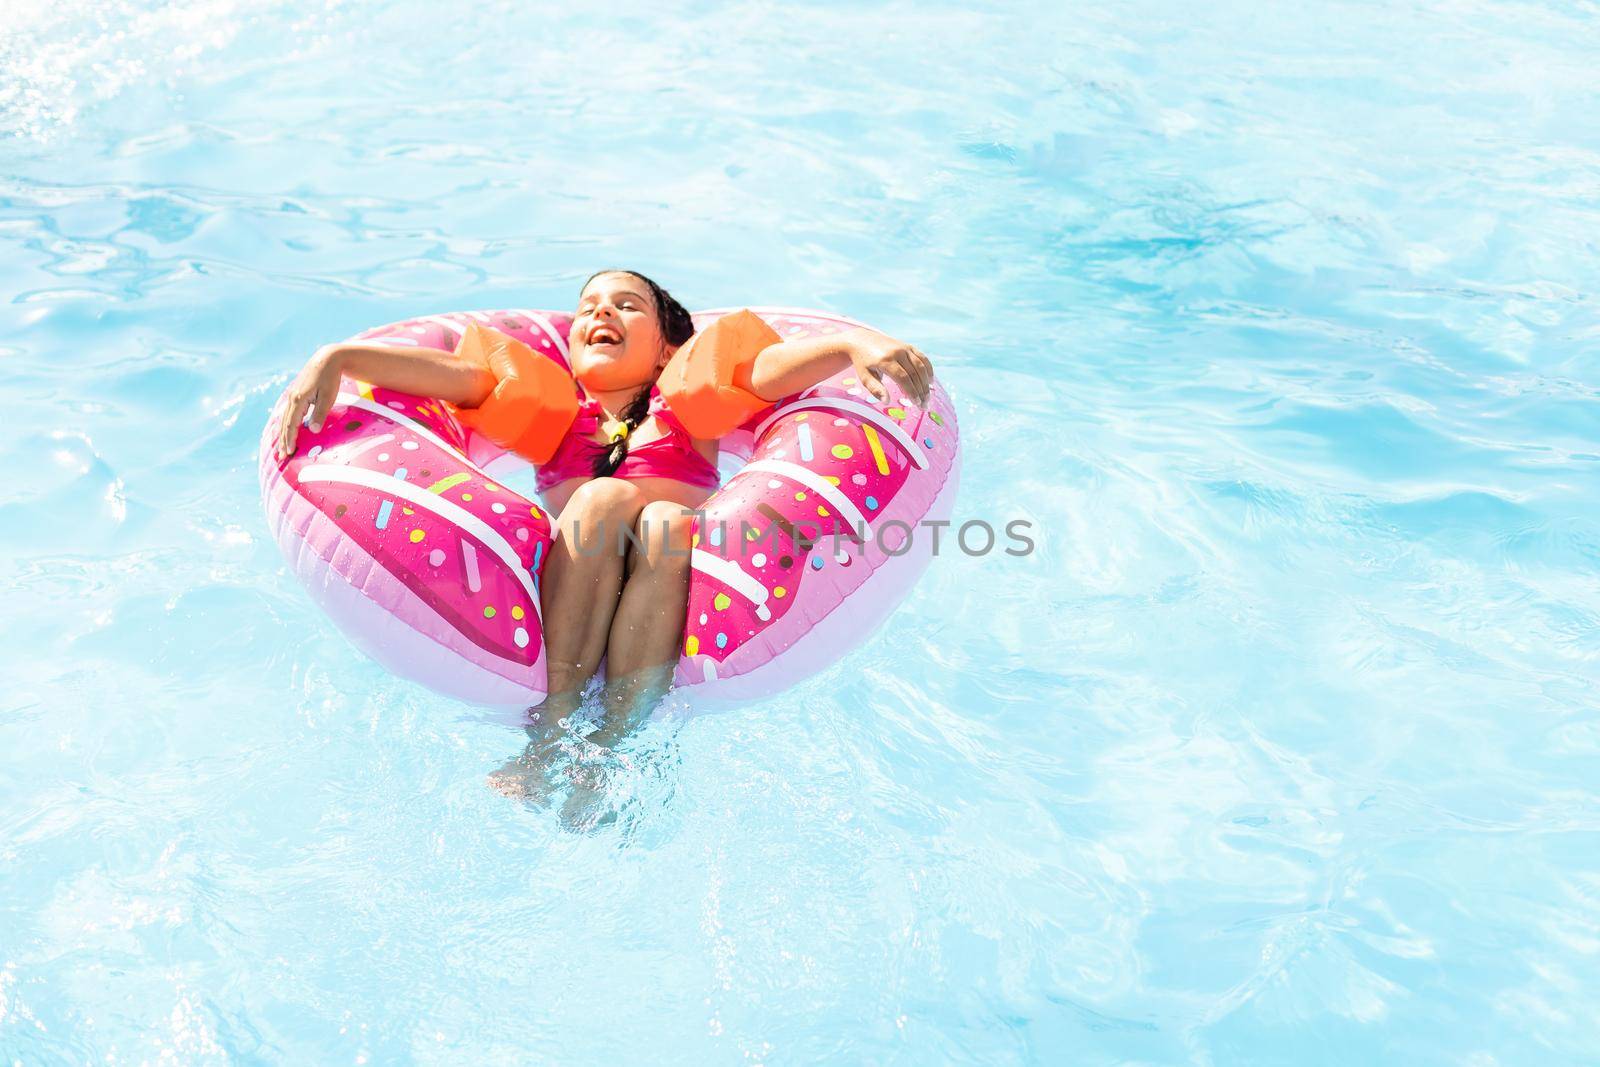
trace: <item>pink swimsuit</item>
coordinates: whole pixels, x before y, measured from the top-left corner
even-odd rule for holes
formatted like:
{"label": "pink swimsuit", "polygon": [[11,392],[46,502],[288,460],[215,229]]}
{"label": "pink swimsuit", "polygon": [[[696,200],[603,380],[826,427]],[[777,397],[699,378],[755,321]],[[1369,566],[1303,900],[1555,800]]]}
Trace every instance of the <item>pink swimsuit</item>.
{"label": "pink swimsuit", "polygon": [[[720,477],[714,465],[695,449],[690,435],[666,403],[659,390],[652,389],[649,411],[667,433],[658,439],[630,445],[626,457],[613,476],[625,479],[668,478],[701,488],[716,489],[720,484]],[[579,413],[551,459],[538,467],[536,484],[540,494],[571,478],[593,478],[593,462],[608,446],[592,439],[604,415],[599,402],[585,396],[581,401]]]}

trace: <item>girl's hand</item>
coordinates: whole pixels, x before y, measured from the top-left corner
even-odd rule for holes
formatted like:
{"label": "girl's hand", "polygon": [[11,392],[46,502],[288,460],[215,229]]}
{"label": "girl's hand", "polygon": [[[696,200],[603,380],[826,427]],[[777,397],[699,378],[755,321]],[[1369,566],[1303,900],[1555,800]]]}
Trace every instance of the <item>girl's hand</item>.
{"label": "girl's hand", "polygon": [[862,385],[880,402],[889,403],[890,397],[882,379],[891,377],[905,393],[922,406],[926,401],[933,377],[932,364],[919,349],[876,331],[862,331],[859,337],[853,340],[850,351],[852,364]]}
{"label": "girl's hand", "polygon": [[342,362],[337,346],[326,346],[317,351],[291,385],[278,429],[278,459],[283,460],[293,455],[300,428],[308,413],[310,429],[314,432],[319,431],[338,394],[342,375]]}

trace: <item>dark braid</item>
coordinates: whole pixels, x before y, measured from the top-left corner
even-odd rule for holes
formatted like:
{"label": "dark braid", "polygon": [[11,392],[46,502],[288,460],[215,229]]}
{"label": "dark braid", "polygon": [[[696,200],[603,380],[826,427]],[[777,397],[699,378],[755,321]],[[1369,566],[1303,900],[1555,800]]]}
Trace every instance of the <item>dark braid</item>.
{"label": "dark braid", "polygon": [[[651,279],[634,271],[609,269],[596,272],[585,281],[583,289],[596,277],[604,274],[619,273],[626,274],[644,283],[650,290],[662,334],[668,345],[680,346],[693,335],[694,329],[690,314],[677,300]],[[618,417],[626,426],[629,436],[647,416],[654,384],[653,380],[644,384],[638,394],[619,412]],[[592,470],[593,477],[610,477],[620,467],[628,452],[628,436],[624,435],[596,457]]]}

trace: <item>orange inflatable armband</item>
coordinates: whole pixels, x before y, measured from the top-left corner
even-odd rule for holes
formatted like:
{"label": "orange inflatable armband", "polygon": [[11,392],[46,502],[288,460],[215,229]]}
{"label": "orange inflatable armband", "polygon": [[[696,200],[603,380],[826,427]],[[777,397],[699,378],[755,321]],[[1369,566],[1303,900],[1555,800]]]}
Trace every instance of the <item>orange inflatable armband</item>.
{"label": "orange inflatable armband", "polygon": [[454,354],[488,368],[498,381],[494,390],[477,408],[455,410],[462,424],[537,465],[549,461],[578,414],[579,404],[573,379],[559,364],[534,352],[528,345],[497,330],[469,323]]}
{"label": "orange inflatable armband", "polygon": [[658,379],[658,387],[671,409],[691,435],[703,439],[721,438],[773,403],[756,395],[751,388],[751,371],[756,355],[782,338],[756,314],[746,309],[723,316],[692,337],[676,352]]}

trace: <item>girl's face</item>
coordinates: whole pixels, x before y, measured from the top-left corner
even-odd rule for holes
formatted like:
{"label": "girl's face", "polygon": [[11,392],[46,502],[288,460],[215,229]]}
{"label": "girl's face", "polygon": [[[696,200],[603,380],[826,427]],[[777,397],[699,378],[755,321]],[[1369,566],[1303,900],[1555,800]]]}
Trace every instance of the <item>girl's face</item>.
{"label": "girl's face", "polygon": [[661,331],[657,311],[647,285],[626,273],[607,273],[592,279],[582,292],[569,337],[570,361],[575,377],[589,389],[601,391],[637,388],[654,379],[672,354]]}

